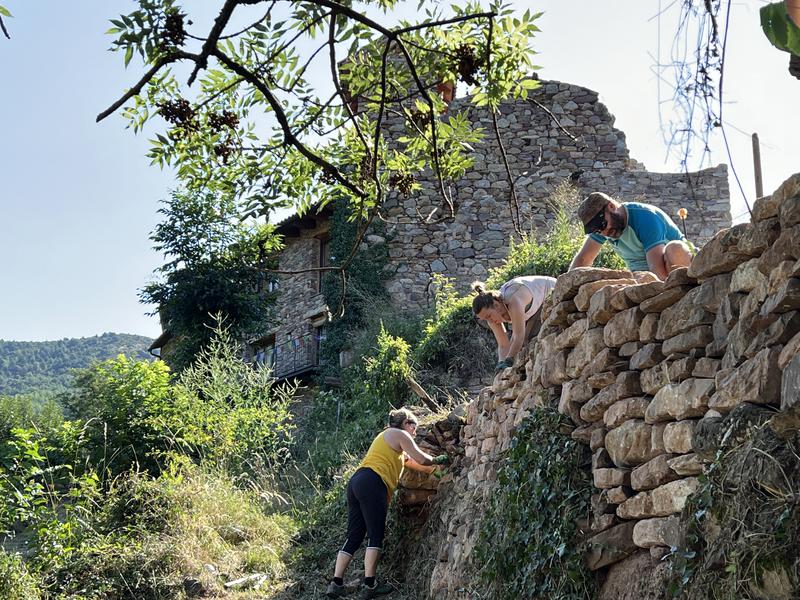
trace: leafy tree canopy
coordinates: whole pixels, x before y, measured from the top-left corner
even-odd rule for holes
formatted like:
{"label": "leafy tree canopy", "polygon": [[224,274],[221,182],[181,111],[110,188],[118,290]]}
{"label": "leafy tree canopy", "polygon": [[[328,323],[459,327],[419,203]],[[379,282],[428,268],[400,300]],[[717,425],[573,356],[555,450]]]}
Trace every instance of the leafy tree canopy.
{"label": "leafy tree canopy", "polygon": [[[156,164],[175,166],[180,182],[191,192],[206,190],[238,201],[242,216],[262,216],[278,206],[293,206],[299,211],[336,200],[351,206],[362,236],[389,196],[397,192],[408,194],[418,188],[417,175],[428,169],[436,176],[442,206],[419,217],[431,221],[452,216],[456,208],[447,184],[470,168],[472,144],[485,135],[459,111],[448,111],[437,89],[448,82],[463,82],[468,86],[473,104],[489,106],[494,114],[503,98],[524,96],[539,83],[526,77],[532,71],[530,41],[538,14],[514,15],[505,4],[473,1],[447,8],[432,0],[420,0],[416,12],[421,18],[412,24],[398,16],[405,4],[395,0],[360,2],[325,0],[224,0],[209,31],[195,31],[191,8],[179,6],[175,0],[139,0],[137,10],[112,20],[113,49],[123,54],[126,65],[137,55],[148,71],[118,101],[98,116],[98,121],[121,108],[136,132],[156,115],[167,122],[166,132],[156,134],[149,154]],[[384,126],[388,117],[403,119],[406,134],[390,140]],[[345,269],[349,259],[331,269]]]}
{"label": "leafy tree canopy", "polygon": [[174,192],[159,211],[165,217],[156,227],[151,236],[155,249],[164,253],[167,262],[155,272],[158,278],[140,291],[141,302],[155,305],[160,312],[165,329],[177,338],[176,351],[170,356],[170,365],[179,370],[191,363],[196,353],[210,341],[215,320],[211,315],[220,315],[234,335],[253,333],[264,327],[269,319],[268,307],[273,297],[266,292],[265,270],[269,263],[268,257],[279,247],[271,225],[257,225],[252,220],[241,221],[232,198],[208,192]]}

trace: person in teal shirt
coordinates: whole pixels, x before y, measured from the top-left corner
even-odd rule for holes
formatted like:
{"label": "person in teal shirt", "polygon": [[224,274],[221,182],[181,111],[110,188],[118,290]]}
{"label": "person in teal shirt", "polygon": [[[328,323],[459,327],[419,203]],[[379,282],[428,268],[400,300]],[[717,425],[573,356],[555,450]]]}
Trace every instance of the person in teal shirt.
{"label": "person in teal shirt", "polygon": [[690,265],[692,258],[690,247],[684,236],[669,216],[656,206],[633,202],[619,202],[602,192],[593,192],[582,202],[577,211],[587,236],[582,247],[573,259],[570,268],[591,266],[599,253],[603,244],[609,242],[631,271],[650,271],[663,281],[673,269]]}

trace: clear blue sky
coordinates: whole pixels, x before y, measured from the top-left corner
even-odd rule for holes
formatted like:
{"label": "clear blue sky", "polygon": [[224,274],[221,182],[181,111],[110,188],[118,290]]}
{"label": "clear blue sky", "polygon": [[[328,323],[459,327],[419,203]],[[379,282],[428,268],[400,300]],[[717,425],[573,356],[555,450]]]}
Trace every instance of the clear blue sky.
{"label": "clear blue sky", "polygon": [[[116,115],[97,125],[94,117],[141,75],[134,60],[126,73],[119,55],[109,53],[108,19],[133,9],[127,0],[82,0],[68,3],[58,0],[2,0],[15,17],[6,21],[13,39],[0,39],[0,137],[0,239],[2,290],[0,297],[0,338],[8,340],[39,340],[89,336],[111,331],[158,336],[159,325],[137,301],[137,292],[162,260],[151,248],[148,235],[157,221],[158,202],[174,185],[171,174],[150,166],[146,156],[148,134],[135,136]],[[548,0],[518,4],[546,12],[539,22],[542,32],[535,41],[542,77],[575,83],[597,90],[626,133],[631,155],[653,171],[677,171],[677,160],[668,160],[659,127],[659,112],[669,114],[669,104],[658,105],[658,84],[654,72],[661,30],[661,60],[666,60],[679,2],[669,8],[660,20],[653,17],[669,0]],[[773,49],[761,33],[758,20],[759,0],[734,3],[729,39],[725,110],[735,161],[750,200],[754,199],[749,132],[761,134],[765,192],[770,192],[800,166],[798,158],[800,82],[787,74],[788,56]],[[744,204],[732,180],[732,215],[746,220]],[[729,162],[716,143],[712,163]],[[667,100],[671,92],[662,84],[662,100]],[[204,8],[220,3],[204,0]]]}

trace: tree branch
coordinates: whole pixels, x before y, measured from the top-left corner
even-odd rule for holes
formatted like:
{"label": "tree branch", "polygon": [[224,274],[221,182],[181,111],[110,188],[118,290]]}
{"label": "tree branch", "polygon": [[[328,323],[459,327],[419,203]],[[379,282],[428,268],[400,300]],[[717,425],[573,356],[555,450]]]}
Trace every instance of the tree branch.
{"label": "tree branch", "polygon": [[118,109],[123,105],[131,98],[139,94],[144,86],[157,74],[160,69],[166,65],[181,59],[196,60],[198,55],[191,54],[184,52],[179,52],[160,58],[156,63],[143,77],[118,100],[107,109],[99,114],[96,118],[96,122],[100,122]]}
{"label": "tree branch", "polygon": [[367,193],[354,183],[343,177],[339,169],[307,148],[294,134],[281,104],[268,87],[254,74],[218,49],[215,49],[210,53],[227,66],[230,70],[239,75],[252,84],[264,97],[272,109],[283,132],[286,143],[297,149],[302,155],[328,172],[342,185],[359,198],[367,197]]}

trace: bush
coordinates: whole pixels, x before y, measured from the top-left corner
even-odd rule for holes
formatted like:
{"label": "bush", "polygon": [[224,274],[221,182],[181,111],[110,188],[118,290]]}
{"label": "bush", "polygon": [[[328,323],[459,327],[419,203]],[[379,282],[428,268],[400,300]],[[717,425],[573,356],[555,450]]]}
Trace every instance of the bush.
{"label": "bush", "polygon": [[241,360],[238,347],[228,330],[218,326],[215,334],[208,346],[198,354],[194,363],[183,372],[175,385],[173,403],[160,414],[153,416],[153,422],[166,434],[177,449],[205,462],[229,469],[232,473],[269,469],[283,463],[288,457],[294,427],[290,410],[294,389],[287,385],[276,386],[267,369],[255,369]]}
{"label": "bush", "polygon": [[480,378],[489,374],[496,361],[493,338],[488,329],[479,325],[472,312],[472,296],[459,297],[449,280],[436,275],[434,282],[436,286],[435,304],[434,313],[425,321],[424,335],[414,350],[413,355],[414,361],[419,364],[421,370],[429,371],[423,379],[445,384],[449,383],[447,376],[456,380],[452,383],[459,384],[471,378]]}
{"label": "bush", "polygon": [[169,370],[164,363],[130,359],[120,354],[116,359],[109,359],[77,372],[72,389],[62,396],[62,401],[71,416],[86,423],[86,447],[91,463],[113,473],[119,473],[130,469],[132,465],[139,465],[153,473],[158,472],[157,455],[168,447],[162,429],[154,422],[161,414],[169,411],[173,404]]}
{"label": "bush", "polygon": [[16,600],[39,600],[41,596],[38,590],[37,580],[29,573],[23,561],[19,555],[9,554],[0,548],[0,598],[4,598]]}

